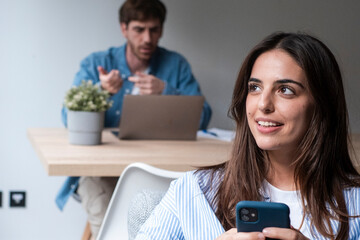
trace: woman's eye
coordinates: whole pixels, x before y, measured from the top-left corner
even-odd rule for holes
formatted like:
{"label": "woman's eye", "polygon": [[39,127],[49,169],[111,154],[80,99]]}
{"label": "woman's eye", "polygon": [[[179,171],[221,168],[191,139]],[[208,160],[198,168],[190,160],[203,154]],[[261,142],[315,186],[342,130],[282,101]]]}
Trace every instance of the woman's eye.
{"label": "woman's eye", "polygon": [[260,90],[260,87],[254,84],[249,84],[248,87],[248,91],[251,92],[255,92]]}
{"label": "woman's eye", "polygon": [[281,87],[280,90],[281,93],[285,95],[294,95],[295,94],[293,90],[288,87]]}

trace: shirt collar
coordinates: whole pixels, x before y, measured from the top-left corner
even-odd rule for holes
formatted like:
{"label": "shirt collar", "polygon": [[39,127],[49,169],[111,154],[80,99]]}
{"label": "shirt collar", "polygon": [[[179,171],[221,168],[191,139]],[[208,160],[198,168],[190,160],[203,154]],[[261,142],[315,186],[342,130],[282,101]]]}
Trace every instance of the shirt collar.
{"label": "shirt collar", "polygon": [[269,195],[264,189],[264,187],[261,187],[258,191],[259,193],[263,198],[265,202],[270,202],[271,200]]}

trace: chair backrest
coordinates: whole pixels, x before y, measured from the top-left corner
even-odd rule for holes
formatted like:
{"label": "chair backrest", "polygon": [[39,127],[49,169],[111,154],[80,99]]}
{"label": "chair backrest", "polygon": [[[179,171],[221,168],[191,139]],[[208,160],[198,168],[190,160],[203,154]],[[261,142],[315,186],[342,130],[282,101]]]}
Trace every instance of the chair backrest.
{"label": "chair backrest", "polygon": [[132,163],[123,172],[118,181],[108,207],[101,227],[98,235],[97,240],[124,239],[128,239],[128,222],[127,217],[130,204],[134,196],[142,190],[161,191],[167,191],[171,181],[179,177],[185,173],[183,172],[179,172],[164,170],[142,163]]}

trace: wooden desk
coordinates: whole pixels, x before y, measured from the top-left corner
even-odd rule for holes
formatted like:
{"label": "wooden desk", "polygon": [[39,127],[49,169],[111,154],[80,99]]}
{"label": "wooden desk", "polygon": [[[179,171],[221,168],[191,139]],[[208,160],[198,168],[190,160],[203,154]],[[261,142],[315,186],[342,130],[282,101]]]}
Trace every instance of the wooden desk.
{"label": "wooden desk", "polygon": [[231,143],[212,139],[200,138],[196,141],[170,141],[120,140],[116,137],[108,130],[103,130],[102,140],[102,144],[95,146],[82,146],[72,145],[68,143],[67,130],[62,128],[33,128],[27,130],[28,137],[41,160],[49,176],[119,176],[126,166],[134,162],[143,162],[159,168],[171,170],[182,171],[190,170],[197,166],[204,166],[216,164],[228,160],[231,150]]}

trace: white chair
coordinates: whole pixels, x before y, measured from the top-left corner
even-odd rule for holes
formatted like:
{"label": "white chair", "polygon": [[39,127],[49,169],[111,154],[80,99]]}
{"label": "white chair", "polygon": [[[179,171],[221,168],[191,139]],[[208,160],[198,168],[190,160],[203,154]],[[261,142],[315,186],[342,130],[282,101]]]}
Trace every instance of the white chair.
{"label": "white chair", "polygon": [[183,172],[179,172],[164,170],[142,163],[133,163],[126,167],[118,181],[111,199],[98,235],[97,240],[126,239],[128,239],[128,211],[132,200],[136,194],[143,190],[146,190],[166,192],[169,187],[171,181],[179,177],[185,173]]}

